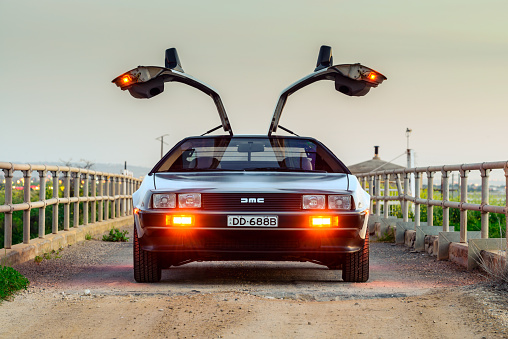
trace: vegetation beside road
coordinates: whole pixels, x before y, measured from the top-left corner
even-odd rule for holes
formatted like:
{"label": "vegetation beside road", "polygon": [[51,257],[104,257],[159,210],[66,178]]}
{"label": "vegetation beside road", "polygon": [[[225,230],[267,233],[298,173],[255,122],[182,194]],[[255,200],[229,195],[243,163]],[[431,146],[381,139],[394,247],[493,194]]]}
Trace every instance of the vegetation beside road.
{"label": "vegetation beside road", "polygon": [[28,279],[16,270],[14,268],[0,264],[0,302],[6,300],[16,292],[19,290],[25,289],[25,291],[30,283]]}
{"label": "vegetation beside road", "polygon": [[[506,237],[506,215],[497,213],[489,213],[489,238],[501,238]],[[481,231],[481,211],[467,211],[467,231]],[[449,208],[450,230],[460,231],[460,210],[456,208]],[[433,225],[443,225],[443,208],[439,206],[434,206],[433,211]],[[421,222],[428,222],[428,211],[426,205],[420,205]],[[504,206],[505,202],[502,198],[496,197],[490,197],[489,205]],[[402,212],[399,204],[395,204],[390,207],[395,216],[402,219]],[[481,199],[475,198],[470,198],[467,202],[475,204],[481,204]],[[442,195],[438,192],[434,192],[434,200],[442,200]],[[427,199],[427,189],[423,189],[421,193],[421,199]],[[460,197],[450,197],[450,201],[460,202]],[[414,215],[410,210],[409,215],[409,219],[414,222]]]}

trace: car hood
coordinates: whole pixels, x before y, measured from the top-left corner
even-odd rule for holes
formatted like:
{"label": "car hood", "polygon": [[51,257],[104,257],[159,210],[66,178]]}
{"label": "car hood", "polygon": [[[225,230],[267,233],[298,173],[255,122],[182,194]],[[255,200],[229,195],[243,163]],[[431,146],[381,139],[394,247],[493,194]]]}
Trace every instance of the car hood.
{"label": "car hood", "polygon": [[166,190],[170,189],[176,192],[180,190],[187,192],[207,192],[211,193],[220,192],[226,193],[243,192],[286,193],[301,193],[310,192],[314,194],[319,193],[324,193],[347,192],[349,188],[348,175],[340,173],[305,173],[253,172],[241,172],[237,173],[233,172],[218,172],[214,173],[158,173],[154,174],[154,185],[156,190]]}

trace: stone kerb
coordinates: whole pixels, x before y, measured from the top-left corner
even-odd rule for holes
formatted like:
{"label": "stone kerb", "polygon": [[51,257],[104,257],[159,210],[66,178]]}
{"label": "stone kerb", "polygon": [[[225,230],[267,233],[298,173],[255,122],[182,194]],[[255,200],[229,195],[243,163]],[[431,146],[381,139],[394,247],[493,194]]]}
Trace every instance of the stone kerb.
{"label": "stone kerb", "polygon": [[61,231],[57,234],[51,234],[47,235],[42,239],[34,239],[30,240],[30,244],[19,244],[13,245],[11,249],[0,249],[0,263],[8,265],[12,265],[24,262],[29,260],[33,260],[36,256],[40,256],[53,250],[57,251],[58,249],[80,242],[85,241],[85,236],[88,234],[95,236],[101,235],[107,233],[112,228],[118,228],[126,226],[133,223],[132,216],[127,216],[116,219],[104,221],[75,228],[71,228],[67,231]]}
{"label": "stone kerb", "polygon": [[[396,223],[396,243],[399,244],[404,244],[405,242],[405,234],[407,230],[411,230],[414,231],[415,229],[415,223],[412,221],[408,222],[398,221]],[[426,222],[422,222],[420,226],[426,226],[427,224]]]}
{"label": "stone kerb", "polygon": [[[478,265],[481,261],[480,257],[482,252],[487,251],[506,251],[507,245],[506,238],[482,239],[478,238],[474,239],[469,236],[469,233],[473,233],[468,231],[469,245],[469,249],[467,259],[467,269],[471,270],[479,266]],[[491,256],[495,255],[493,252]],[[497,255],[497,256],[501,257],[501,255]]]}
{"label": "stone kerb", "polygon": [[453,242],[449,244],[449,260],[458,264],[464,267],[468,267],[468,244],[466,243]]}
{"label": "stone kerb", "polygon": [[491,251],[493,250],[483,250],[480,252],[481,260],[488,270],[492,272],[500,273],[508,268],[508,263],[506,253],[506,248],[505,253],[501,253],[501,251],[497,250]]}
{"label": "stone kerb", "polygon": [[379,222],[376,222],[374,228],[374,232],[377,237],[380,237],[387,233],[390,227],[395,227],[397,222],[401,220],[401,219],[394,217],[390,217],[386,219],[384,218],[380,218]]}
{"label": "stone kerb", "polygon": [[416,231],[414,230],[409,230],[409,229],[405,231],[404,236],[404,245],[407,247],[412,248],[414,247]]}
{"label": "stone kerb", "polygon": [[421,225],[417,227],[416,228],[415,250],[421,252],[426,250],[425,245],[425,237],[428,235],[439,235],[439,232],[442,232],[442,226],[429,226]]}
{"label": "stone kerb", "polygon": [[380,222],[381,217],[377,215],[371,214],[370,216],[369,214],[368,227],[369,234],[374,234],[375,230],[375,224]]}
{"label": "stone kerb", "polygon": [[[437,260],[446,260],[450,259],[449,252],[449,248],[451,243],[460,243],[460,232],[455,232],[439,232],[438,239],[438,247]],[[468,231],[468,239],[477,239],[481,238],[481,231]]]}

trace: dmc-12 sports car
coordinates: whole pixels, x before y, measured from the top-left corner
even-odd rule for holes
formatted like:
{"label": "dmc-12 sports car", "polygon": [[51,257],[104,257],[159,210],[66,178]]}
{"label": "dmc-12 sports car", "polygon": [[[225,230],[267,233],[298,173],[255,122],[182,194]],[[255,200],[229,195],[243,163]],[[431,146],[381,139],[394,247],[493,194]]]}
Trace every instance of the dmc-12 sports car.
{"label": "dmc-12 sports car", "polygon": [[[221,119],[221,125],[197,137],[189,137],[179,142],[161,159],[144,179],[140,187],[133,195],[134,217],[134,277],[137,282],[158,282],[161,278],[161,269],[196,261],[231,260],[309,261],[342,271],[342,280],[352,282],[366,282],[369,277],[369,245],[367,227],[370,198],[344,164],[327,148],[314,138],[274,135],[278,127],[290,133],[295,134],[279,125],[281,113],[288,96],[301,88],[320,80],[333,80],[337,90],[349,96],[362,96],[386,79],[382,74],[359,64],[332,66],[331,48],[323,46],[320,51],[317,66],[313,73],[290,86],[281,93],[267,135],[234,135],[219,95],[211,87],[184,73],[175,49],[166,50],[166,68],[140,66],[112,80],[123,90],[128,90],[135,98],[149,98],[163,92],[165,82],[176,81],[192,86],[211,96],[215,103]],[[227,135],[206,135],[221,127]]]}

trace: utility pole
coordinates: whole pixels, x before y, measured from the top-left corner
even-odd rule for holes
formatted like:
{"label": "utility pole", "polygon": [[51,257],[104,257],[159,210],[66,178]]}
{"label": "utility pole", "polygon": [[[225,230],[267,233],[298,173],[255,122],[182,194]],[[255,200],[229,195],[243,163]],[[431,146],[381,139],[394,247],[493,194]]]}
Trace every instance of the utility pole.
{"label": "utility pole", "polygon": [[[409,138],[412,132],[412,129],[408,128],[406,128],[407,147],[406,151],[407,155],[407,160],[406,167],[409,168],[413,168],[414,166],[414,155],[412,149],[410,149],[409,142]],[[409,177],[409,189],[410,195],[414,195],[415,193],[415,185],[416,185],[414,172],[413,174],[412,172]],[[414,204],[411,204],[411,209],[414,214]]]}
{"label": "utility pole", "polygon": [[161,144],[161,158],[162,158],[164,154],[163,149],[163,145],[168,143],[163,142],[164,136],[169,136],[169,134],[165,134],[165,135],[160,136],[154,140],[160,140]]}

